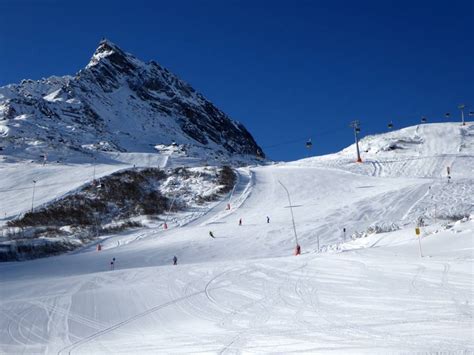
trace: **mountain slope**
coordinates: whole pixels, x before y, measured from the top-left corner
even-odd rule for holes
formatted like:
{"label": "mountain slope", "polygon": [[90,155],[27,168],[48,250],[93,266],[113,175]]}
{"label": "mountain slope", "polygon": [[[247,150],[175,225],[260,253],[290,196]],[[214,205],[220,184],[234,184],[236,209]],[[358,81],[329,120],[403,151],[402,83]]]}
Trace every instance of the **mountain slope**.
{"label": "mountain slope", "polygon": [[[348,354],[474,352],[472,291],[473,285],[474,186],[472,176],[454,177],[450,183],[438,177],[412,178],[421,172],[436,171],[444,165],[442,151],[427,160],[430,149],[424,151],[416,144],[417,150],[407,147],[399,157],[397,150],[365,156],[362,164],[353,163],[353,151],[288,163],[237,169],[239,177],[233,196],[220,201],[203,213],[192,210],[170,216],[168,230],[152,227],[103,237],[101,252],[92,245],[72,254],[18,263],[0,263],[0,352],[9,354],[28,353],[86,354],[107,353],[285,353],[294,352]],[[445,124],[445,136],[436,134],[444,127],[423,126],[418,132],[438,146],[454,144],[458,138],[454,124]],[[378,161],[382,172],[389,168],[388,160],[418,158],[416,164],[405,167],[406,177],[371,176],[374,161]],[[71,181],[75,170],[82,170],[85,166],[54,164],[59,173],[48,172],[58,183]],[[290,191],[297,235],[303,255],[291,256],[296,241],[287,196],[279,181]],[[432,216],[433,211],[437,218],[424,218],[430,226],[422,227],[420,237],[415,236],[415,220],[421,216]],[[37,164],[23,164],[31,177],[47,169]],[[458,153],[448,150],[454,160],[473,153],[468,149]],[[58,187],[45,185],[36,187],[45,196]],[[374,146],[388,139],[385,134],[369,138]],[[393,132],[393,137],[411,135],[417,128]],[[0,179],[0,188],[16,179],[9,174]],[[464,205],[462,220],[450,208]],[[178,257],[178,266],[171,265],[174,254]],[[466,173],[474,166],[466,164]]]}
{"label": "mountain slope", "polygon": [[360,148],[363,164],[355,163],[356,149],[354,144],[335,154],[305,159],[291,163],[297,165],[334,167],[365,175],[391,177],[414,177],[447,179],[447,168],[450,167],[450,174],[453,179],[471,178],[474,170],[474,126],[470,123],[462,127],[459,123],[435,123],[407,127],[396,131],[363,137],[360,141]]}
{"label": "mountain slope", "polygon": [[107,151],[152,152],[157,144],[169,145],[174,142],[183,145],[189,156],[206,156],[211,159],[235,155],[250,159],[264,154],[242,124],[234,121],[186,83],[155,62],[144,63],[109,41],[103,40],[93,55],[88,65],[74,76],[53,77],[37,81],[25,80],[18,84],[0,88],[0,145],[5,155],[34,159],[46,154],[50,160],[70,160],[97,150]]}

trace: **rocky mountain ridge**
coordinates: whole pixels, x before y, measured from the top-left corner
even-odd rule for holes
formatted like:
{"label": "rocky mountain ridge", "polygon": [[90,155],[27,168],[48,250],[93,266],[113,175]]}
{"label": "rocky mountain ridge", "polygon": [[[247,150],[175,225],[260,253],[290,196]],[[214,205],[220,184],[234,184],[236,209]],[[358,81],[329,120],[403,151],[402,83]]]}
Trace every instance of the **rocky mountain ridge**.
{"label": "rocky mountain ridge", "polygon": [[39,156],[67,160],[90,155],[97,151],[142,152],[153,152],[156,145],[178,144],[183,146],[189,156],[204,156],[209,159],[224,159],[237,156],[249,160],[263,158],[264,154],[251,135],[242,124],[234,121],[188,84],[154,61],[146,64],[107,40],[102,40],[87,66],[74,76],[52,77],[35,81],[27,80],[0,88],[0,148],[4,156],[20,158],[34,158]]}

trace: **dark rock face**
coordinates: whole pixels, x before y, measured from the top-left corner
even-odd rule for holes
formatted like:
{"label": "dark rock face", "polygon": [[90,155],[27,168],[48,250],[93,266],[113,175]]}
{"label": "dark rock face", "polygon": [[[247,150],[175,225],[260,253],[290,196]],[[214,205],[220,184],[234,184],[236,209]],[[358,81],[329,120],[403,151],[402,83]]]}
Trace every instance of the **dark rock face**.
{"label": "dark rock face", "polygon": [[155,62],[144,63],[107,40],[102,40],[88,65],[73,77],[53,77],[36,81],[26,80],[19,84],[0,88],[0,121],[7,121],[9,142],[17,149],[33,149],[30,143],[34,142],[34,149],[52,150],[69,148],[78,151],[98,142],[105,142],[108,149],[123,151],[143,151],[152,150],[152,145],[176,143],[213,150],[225,155],[264,156],[254,139],[242,124],[234,121],[186,83]]}

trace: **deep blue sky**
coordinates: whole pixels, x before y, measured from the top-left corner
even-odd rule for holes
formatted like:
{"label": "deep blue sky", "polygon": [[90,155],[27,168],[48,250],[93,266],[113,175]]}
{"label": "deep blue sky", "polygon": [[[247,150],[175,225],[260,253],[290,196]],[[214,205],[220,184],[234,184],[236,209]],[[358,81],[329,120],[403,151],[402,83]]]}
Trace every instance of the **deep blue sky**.
{"label": "deep blue sky", "polygon": [[361,119],[363,135],[384,131],[389,120],[399,127],[418,123],[423,114],[431,121],[441,121],[446,111],[459,116],[456,106],[463,102],[474,108],[474,0],[430,1],[402,0],[348,1],[269,1],[182,0],[152,1],[46,1],[0,0],[0,85],[17,82],[24,78],[38,79],[52,75],[72,74],[85,66],[101,38],[106,37],[142,60],[155,60],[180,76],[232,117],[244,123],[270,157],[279,160],[289,160],[305,156],[304,141],[311,136],[314,144],[313,155],[336,151],[352,143],[353,136],[348,124],[353,119]]}

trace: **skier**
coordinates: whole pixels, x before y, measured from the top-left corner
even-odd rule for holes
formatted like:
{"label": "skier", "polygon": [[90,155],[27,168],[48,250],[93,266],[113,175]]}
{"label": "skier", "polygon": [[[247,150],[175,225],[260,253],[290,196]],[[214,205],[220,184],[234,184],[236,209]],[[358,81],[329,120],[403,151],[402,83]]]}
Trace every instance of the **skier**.
{"label": "skier", "polygon": [[242,224],[242,218],[240,218],[239,221],[239,226],[243,225]]}
{"label": "skier", "polygon": [[173,265],[177,265],[177,258],[175,255],[173,258]]}
{"label": "skier", "polygon": [[210,237],[215,238],[215,237],[212,232],[213,231],[209,231],[209,233]]}
{"label": "skier", "polygon": [[110,263],[111,270],[114,270],[114,265],[115,257]]}
{"label": "skier", "polygon": [[301,254],[301,248],[299,244],[297,244],[295,250],[294,255],[297,256]]}
{"label": "skier", "polygon": [[270,219],[268,215],[266,218],[267,219],[267,223],[270,223]]}

